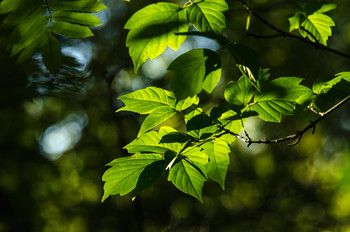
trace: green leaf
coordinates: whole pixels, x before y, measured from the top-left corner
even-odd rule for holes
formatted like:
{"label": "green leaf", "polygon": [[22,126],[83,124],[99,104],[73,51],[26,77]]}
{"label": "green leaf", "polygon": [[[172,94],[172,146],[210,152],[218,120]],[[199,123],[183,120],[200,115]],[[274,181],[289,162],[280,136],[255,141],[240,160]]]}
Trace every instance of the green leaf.
{"label": "green leaf", "polygon": [[22,1],[20,0],[4,0],[0,2],[0,14],[5,14],[10,12],[18,8],[22,3]]}
{"label": "green leaf", "polygon": [[[306,30],[300,29],[299,28],[300,34],[304,37],[308,37],[311,41],[316,42],[318,42],[324,45],[328,45],[327,44],[328,37],[332,35],[331,27],[335,25],[334,21],[328,16],[323,14],[318,13],[314,13],[314,14],[308,16],[301,25]],[[311,33],[312,35],[309,34]]]}
{"label": "green leaf", "polygon": [[340,82],[342,80],[344,80],[350,82],[350,72],[343,72],[335,75],[335,77],[329,80],[329,77],[327,78],[320,79],[316,80],[312,88],[313,93],[314,93],[317,95],[324,94],[326,93],[333,88],[333,86]]}
{"label": "green leaf", "polygon": [[231,152],[231,148],[229,144],[225,141],[221,139],[216,139],[215,141],[210,143],[206,143],[203,147],[205,151],[208,155],[210,160],[206,165],[206,168],[208,173],[208,177],[219,183],[223,190],[225,189],[225,178],[227,173],[229,162],[230,164],[229,153]]}
{"label": "green leaf", "polygon": [[61,47],[59,41],[54,37],[50,35],[42,48],[41,55],[42,53],[43,62],[50,73],[55,74],[57,73],[61,63],[62,54],[61,53]]}
{"label": "green leaf", "polygon": [[185,99],[179,100],[176,104],[176,110],[178,111],[182,111],[188,108],[193,105],[193,104],[198,105],[199,101],[199,98],[196,96],[192,96],[194,97],[188,97]]}
{"label": "green leaf", "polygon": [[296,29],[299,29],[300,27],[300,23],[302,19],[302,14],[300,13],[296,13],[295,15],[289,18],[288,18],[290,25],[289,30],[290,32]]}
{"label": "green leaf", "polygon": [[255,93],[255,89],[249,80],[244,76],[243,76],[237,81],[233,81],[229,82],[225,89],[225,97],[226,101],[233,105],[240,105],[244,106],[248,104],[252,98]]}
{"label": "green leaf", "polygon": [[135,199],[137,195],[157,182],[160,178],[164,172],[165,168],[165,162],[164,160],[160,160],[152,163],[145,167],[143,171],[141,173],[138,179],[136,187],[133,194],[133,200]]}
{"label": "green leaf", "polygon": [[11,42],[14,44],[12,48],[12,55],[16,54],[28,46],[32,43],[38,43],[38,41],[35,41],[42,32],[48,33],[48,30],[44,27],[49,23],[49,18],[46,16],[44,16],[45,12],[46,12],[44,8],[39,8],[32,11],[23,22],[19,23],[14,30],[11,35]]}
{"label": "green leaf", "polygon": [[107,170],[103,175],[102,180],[105,181],[104,188],[104,194],[102,199],[102,203],[109,195],[119,194],[122,196],[128,193],[133,190],[136,186],[140,175],[145,169],[149,165],[153,163],[164,159],[160,154],[142,154],[138,153],[128,157],[120,158],[114,160],[107,165],[113,166]]}
{"label": "green leaf", "polygon": [[138,137],[145,133],[147,131],[154,128],[156,126],[165,121],[175,114],[176,112],[177,111],[173,109],[168,107],[169,106],[165,106],[157,108],[149,114],[143,122],[141,126],[141,128],[138,134]]}
{"label": "green leaf", "polygon": [[[187,161],[192,162],[196,165],[198,164],[202,165],[206,165],[209,161],[209,157],[208,155],[203,148],[197,147],[189,147],[183,151],[181,155],[185,157],[186,157]],[[204,173],[206,177],[206,175],[204,172],[203,175]]]}
{"label": "green leaf", "polygon": [[180,148],[181,144],[179,143],[160,143],[162,137],[167,134],[172,132],[176,132],[176,130],[172,128],[168,127],[161,127],[159,131],[160,132],[152,131],[148,132],[137,138],[127,145],[124,148],[128,150],[129,153],[144,152],[165,153],[163,152],[169,151],[173,151],[171,152],[177,153]]}
{"label": "green leaf", "polygon": [[229,46],[229,50],[231,54],[235,60],[237,66],[240,70],[243,75],[247,77],[250,82],[257,88],[258,88],[257,83],[259,76],[260,65],[258,60],[257,58],[258,56],[256,52],[250,48],[240,44],[234,44]]}
{"label": "green leaf", "polygon": [[50,0],[50,8],[51,10],[60,11],[66,11],[81,12],[96,13],[102,10],[108,8],[98,0],[79,0],[71,1],[65,0],[67,1],[59,0]]}
{"label": "green leaf", "polygon": [[218,130],[215,124],[213,126],[212,120],[209,116],[204,113],[202,113],[192,117],[189,121],[188,119],[187,125],[186,125],[188,133],[195,138],[200,139],[204,139],[209,137]]}
{"label": "green leaf", "polygon": [[202,190],[206,177],[202,173],[206,174],[206,170],[202,165],[198,164],[195,165],[184,159],[180,159],[175,165],[173,165],[169,172],[168,180],[172,182],[177,188],[185,193],[190,195],[196,198],[201,202],[203,202],[202,197]]}
{"label": "green leaf", "polygon": [[188,141],[194,140],[194,138],[188,134],[181,132],[172,132],[165,135],[161,138],[160,143],[173,143],[177,142],[180,143],[184,143]]}
{"label": "green leaf", "polygon": [[98,18],[94,15],[88,14],[90,13],[71,12],[56,11],[52,16],[52,18],[56,21],[58,21],[70,23],[83,25],[90,26],[97,26],[101,24],[103,24],[102,23],[99,18]]}
{"label": "green leaf", "polygon": [[207,90],[211,91],[216,84],[218,80],[217,79],[221,74],[221,68],[220,59],[216,53],[210,50],[206,49],[194,49],[180,56],[171,63],[168,69],[173,71],[173,76],[171,82],[171,87],[174,91],[176,98],[181,100],[182,99],[193,96],[201,92],[205,79],[208,79],[205,84]]}
{"label": "green leaf", "polygon": [[94,35],[91,31],[89,27],[65,22],[61,22],[57,21],[59,22],[54,22],[52,25],[52,29],[54,33],[66,36],[70,38],[76,38],[74,39],[85,38],[90,37]]}
{"label": "green leaf", "polygon": [[228,6],[225,0],[206,0],[197,2],[187,8],[186,9],[188,13],[189,22],[195,26],[199,31],[204,32],[214,32],[221,35],[223,30],[226,26],[226,22],[224,14],[221,12],[228,9]]}
{"label": "green leaf", "polygon": [[170,3],[165,3],[162,2],[149,5],[136,12],[126,23],[125,28],[130,30],[127,37],[126,46],[129,47],[129,52],[134,64],[135,73],[143,63],[148,59],[153,59],[160,55],[165,50],[167,46],[175,50],[179,48],[186,38],[186,36],[177,36],[175,33],[188,31],[188,26],[186,14],[178,5]]}
{"label": "green leaf", "polygon": [[299,84],[302,80],[301,78],[293,77],[281,77],[269,82],[262,88],[261,93],[256,94],[254,98],[254,103],[250,107],[250,109],[256,111],[259,115],[260,118],[266,121],[276,122],[280,122],[282,114],[292,114],[294,110],[295,105],[299,99],[303,99],[307,95],[311,95],[311,90],[305,86]]}
{"label": "green leaf", "polygon": [[275,122],[280,122],[282,117],[282,114],[292,115],[294,110],[295,103],[291,101],[281,100],[263,100],[265,101],[260,101],[255,104],[250,108],[255,111],[259,114],[260,118],[266,121]]}
{"label": "green leaf", "polygon": [[135,112],[141,114],[148,114],[155,110],[156,108],[165,106],[170,108],[175,109],[175,99],[174,94],[168,91],[155,87],[147,87],[146,89],[142,89],[119,97],[118,99],[123,101],[126,106],[116,111],[128,111]]}

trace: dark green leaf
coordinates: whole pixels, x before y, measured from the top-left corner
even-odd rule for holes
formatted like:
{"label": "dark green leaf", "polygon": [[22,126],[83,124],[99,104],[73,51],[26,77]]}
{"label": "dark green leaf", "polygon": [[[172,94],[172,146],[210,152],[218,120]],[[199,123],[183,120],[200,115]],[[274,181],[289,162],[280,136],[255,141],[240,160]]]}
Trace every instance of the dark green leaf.
{"label": "dark green leaf", "polygon": [[56,38],[52,36],[48,36],[46,43],[45,42],[41,52],[43,60],[43,61],[47,69],[53,74],[57,74],[59,68],[61,63],[61,47],[59,42]]}
{"label": "dark green leaf", "polygon": [[171,63],[168,69],[174,72],[171,82],[171,87],[174,91],[176,98],[180,100],[189,97],[191,97],[199,93],[203,88],[203,82],[205,82],[205,87],[209,92],[215,87],[221,75],[221,68],[220,59],[216,53],[210,50],[206,49],[193,49],[179,57]]}
{"label": "dark green leaf", "polygon": [[180,143],[184,143],[188,141],[194,140],[194,138],[188,134],[181,132],[172,132],[165,135],[161,138],[160,143],[176,143],[174,142]]}
{"label": "dark green leaf", "polygon": [[260,66],[259,62],[257,58],[258,56],[256,52],[250,48],[240,44],[234,44],[228,47],[231,54],[235,60],[237,67],[239,68],[243,75],[244,75],[250,80],[253,85],[257,88],[256,83],[258,79],[259,75]]}
{"label": "dark green leaf", "polygon": [[160,160],[152,163],[145,167],[143,171],[141,173],[138,179],[133,195],[133,200],[135,199],[137,195],[154,184],[159,180],[163,173],[165,169],[165,164],[164,160]]}

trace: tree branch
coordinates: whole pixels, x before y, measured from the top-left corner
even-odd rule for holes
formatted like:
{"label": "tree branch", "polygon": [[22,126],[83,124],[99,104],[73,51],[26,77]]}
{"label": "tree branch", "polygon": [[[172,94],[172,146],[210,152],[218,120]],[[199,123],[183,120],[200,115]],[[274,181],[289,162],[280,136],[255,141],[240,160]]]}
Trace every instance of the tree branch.
{"label": "tree branch", "polygon": [[[251,8],[248,5],[245,1],[246,0],[240,0],[242,4],[245,8],[248,11],[255,17],[267,26],[278,33],[277,35],[267,36],[259,35],[248,33],[246,34],[257,38],[270,38],[283,37],[287,37],[296,39],[313,46],[314,47],[318,49],[327,50],[325,51],[331,52],[340,56],[350,59],[350,55],[347,54],[332,48],[326,46],[317,42],[317,39],[315,43],[311,41],[306,38],[298,36],[289,32],[287,32],[278,28],[272,24],[267,21],[263,18]],[[312,36],[315,40],[313,35]]]}
{"label": "tree branch", "polygon": [[324,119],[325,118],[341,106],[350,100],[350,95],[348,95],[348,96],[329,109],[327,111],[323,113],[316,111],[318,115],[320,115],[315,121],[311,121],[309,125],[308,125],[302,130],[290,135],[283,137],[275,139],[269,139],[265,138],[260,140],[252,140],[249,136],[245,137],[241,136],[240,135],[230,131],[228,129],[222,128],[224,132],[217,137],[221,137],[222,135],[229,134],[244,142],[248,144],[248,148],[251,144],[255,143],[259,144],[264,143],[262,144],[278,143],[283,142],[289,140],[295,140],[291,143],[287,145],[289,146],[293,146],[299,143],[304,133],[306,133],[308,130],[313,129],[313,134],[317,123]]}

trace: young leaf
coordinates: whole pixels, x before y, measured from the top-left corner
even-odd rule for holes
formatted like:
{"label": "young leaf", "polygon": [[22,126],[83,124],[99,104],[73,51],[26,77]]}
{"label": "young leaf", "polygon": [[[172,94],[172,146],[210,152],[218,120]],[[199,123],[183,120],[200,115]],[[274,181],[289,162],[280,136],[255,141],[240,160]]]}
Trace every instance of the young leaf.
{"label": "young leaf", "polygon": [[76,39],[81,38],[85,38],[90,37],[94,35],[91,31],[89,27],[65,22],[56,22],[52,24],[52,29],[54,33],[66,36],[70,38],[74,38]]}
{"label": "young leaf", "polygon": [[[171,87],[174,91],[176,98],[180,100],[188,97],[192,97],[202,91],[203,85],[203,80],[208,79],[205,85],[208,90],[211,91],[218,81],[217,77],[221,75],[221,70],[220,59],[216,53],[210,50],[206,49],[193,49],[179,57],[171,63],[168,69],[174,72],[171,82]],[[211,78],[215,79],[213,84]]]}
{"label": "young leaf", "polygon": [[221,35],[223,30],[226,26],[226,22],[224,14],[221,12],[228,9],[228,6],[225,0],[207,0],[196,2],[192,5],[186,9],[188,13],[189,22],[195,26],[199,31],[204,32],[214,32]]}
{"label": "young leaf", "polygon": [[206,171],[204,167],[199,164],[195,164],[191,163],[185,159],[181,159],[174,165],[173,165],[169,172],[168,180],[172,182],[177,188],[185,193],[197,198],[201,202],[203,202],[202,197],[202,190],[204,183],[207,179],[205,175]]}
{"label": "young leaf", "polygon": [[155,110],[156,108],[165,106],[170,108],[175,109],[175,99],[173,93],[156,87],[147,87],[146,89],[142,89],[119,97],[118,99],[123,101],[126,106],[116,111],[128,111],[135,112],[141,114],[148,114]]}
{"label": "young leaf", "polygon": [[240,105],[244,106],[248,104],[256,91],[255,89],[249,80],[244,76],[243,76],[237,81],[233,81],[229,82],[225,89],[225,98],[227,102],[233,105]]}
{"label": "young leaf", "polygon": [[101,24],[103,24],[102,23],[99,18],[98,18],[94,15],[88,14],[90,13],[71,12],[56,11],[52,16],[52,18],[56,21],[60,21],[70,23],[83,25],[90,26],[97,26]]}
{"label": "young leaf", "polygon": [[134,64],[134,69],[136,73],[140,66],[148,59],[153,59],[160,55],[166,48],[168,46],[175,50],[177,50],[187,37],[185,36],[177,36],[175,33],[188,31],[188,24],[186,14],[178,5],[170,3],[159,2],[159,3],[149,5],[136,12],[126,23],[125,28],[130,30],[127,37],[126,46],[129,47],[129,52]]}
{"label": "young leaf", "polygon": [[308,37],[311,41],[316,42],[318,42],[324,45],[328,45],[327,44],[328,37],[332,35],[331,27],[335,25],[334,21],[328,16],[324,14],[316,13],[313,14],[308,16],[301,25],[301,28],[299,29],[300,33],[303,37]]}
{"label": "young leaf", "polygon": [[240,70],[242,74],[246,76],[251,83],[257,88],[258,88],[257,83],[259,75],[260,66],[259,62],[257,58],[258,56],[256,52],[250,48],[240,44],[234,44],[229,46],[229,50],[235,61],[237,66]]}
{"label": "young leaf", "polygon": [[138,153],[128,157],[120,158],[114,160],[107,165],[113,166],[107,170],[103,175],[102,180],[105,181],[104,188],[104,194],[102,199],[102,203],[109,195],[120,194],[121,196],[126,194],[133,190],[136,186],[140,175],[145,169],[149,165],[153,163],[158,161],[163,160],[162,156],[158,154],[142,154]]}
{"label": "young leaf", "polygon": [[157,108],[149,114],[143,122],[141,126],[140,130],[138,134],[138,137],[145,133],[147,131],[154,128],[156,126],[165,121],[175,114],[177,112],[173,109],[168,107],[168,106],[165,106]]}
{"label": "young leaf", "polygon": [[177,153],[180,148],[180,143],[160,143],[162,137],[167,134],[172,132],[176,132],[176,130],[172,128],[168,127],[161,127],[159,131],[160,132],[152,131],[148,132],[144,134],[127,145],[124,148],[128,150],[129,153],[144,152],[165,153],[163,152],[169,151],[173,151],[171,152]]}
{"label": "young leaf", "polygon": [[208,173],[208,177],[219,183],[223,190],[225,189],[225,179],[228,167],[230,161],[229,156],[229,154],[231,151],[230,145],[225,141],[221,139],[216,139],[215,141],[210,143],[206,143],[203,147],[205,151],[209,156],[210,161],[206,164],[206,168]]}
{"label": "young leaf", "polygon": [[43,60],[43,61],[46,67],[49,71],[51,73],[55,75],[58,71],[59,67],[61,63],[61,47],[59,42],[56,38],[52,36],[48,36],[46,43],[45,42],[41,52]]}

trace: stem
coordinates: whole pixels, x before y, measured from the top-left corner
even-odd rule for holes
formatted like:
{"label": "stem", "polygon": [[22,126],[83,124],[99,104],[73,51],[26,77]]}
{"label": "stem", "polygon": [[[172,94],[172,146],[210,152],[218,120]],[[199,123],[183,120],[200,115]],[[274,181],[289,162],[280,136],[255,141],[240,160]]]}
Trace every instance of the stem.
{"label": "stem", "polygon": [[[252,34],[246,34],[259,38],[266,38],[283,37],[287,37],[296,39],[313,46],[318,49],[326,50],[327,51],[349,59],[350,59],[350,55],[347,54],[319,43],[315,40],[317,42],[313,42],[303,37],[298,36],[289,32],[283,31],[267,21],[263,18],[251,8],[250,8],[244,0],[240,0],[242,4],[246,9],[248,11],[255,17],[268,27],[277,32],[278,32],[278,35],[273,35],[273,37],[269,36],[260,36]],[[307,32],[309,31],[304,30]]]}
{"label": "stem", "polygon": [[[275,139],[269,139],[265,138],[261,140],[251,140],[248,135],[247,138],[246,138],[228,130],[224,128],[221,130],[225,131],[217,136],[217,137],[221,137],[221,136],[226,134],[230,134],[235,137],[248,144],[248,148],[251,144],[256,143],[260,144],[261,143],[267,144],[274,143],[278,143],[289,140],[295,140],[295,141],[287,145],[292,146],[293,146],[299,143],[304,133],[311,129],[314,131],[316,124],[325,118],[341,106],[350,100],[350,95],[349,95],[343,99],[335,105],[333,106],[325,112],[323,113],[316,111],[318,115],[320,115],[315,121],[311,121],[309,125],[308,125],[302,130],[290,135],[283,137]],[[309,106],[308,108],[314,112],[313,110]]]}

